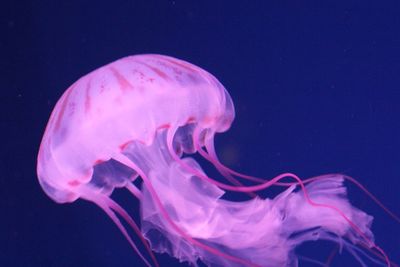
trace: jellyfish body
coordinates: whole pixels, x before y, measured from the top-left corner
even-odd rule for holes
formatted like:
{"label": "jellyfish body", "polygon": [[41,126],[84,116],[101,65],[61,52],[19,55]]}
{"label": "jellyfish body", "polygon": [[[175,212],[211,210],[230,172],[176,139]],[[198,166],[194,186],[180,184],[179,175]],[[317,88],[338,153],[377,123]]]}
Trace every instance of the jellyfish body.
{"label": "jellyfish body", "polygon": [[[216,78],[204,70],[187,62],[163,55],[139,55],[124,58],[100,68],[79,79],[63,95],[54,108],[41,143],[38,158],[37,171],[40,184],[48,196],[58,203],[72,202],[79,198],[89,200],[100,206],[115,223],[147,266],[159,265],[152,251],[165,252],[178,259],[196,265],[199,260],[209,266],[296,266],[299,261],[294,249],[303,242],[323,239],[336,242],[353,254],[362,263],[366,260],[379,263],[383,261],[366,255],[357,245],[374,248],[373,235],[370,229],[372,217],[352,206],[347,199],[342,175],[326,175],[309,180],[307,186],[294,175],[284,174],[273,179],[262,181],[255,179],[256,185],[244,186],[233,176],[252,179],[229,170],[219,162],[213,147],[214,134],[228,130],[234,118],[234,107],[228,92]],[[229,201],[223,197],[226,190],[253,193],[279,183],[281,178],[287,176],[297,179],[292,183],[286,183],[287,189],[273,199],[262,199],[256,196],[247,201],[238,202]],[[120,205],[112,200],[111,195],[114,189],[127,188],[140,202],[141,217],[140,228]],[[227,183],[208,177],[197,162],[190,155],[197,152],[209,159],[226,179]],[[151,262],[132,240],[120,219],[125,220],[138,235],[151,258]],[[141,187],[133,182],[138,179],[142,181]]]}

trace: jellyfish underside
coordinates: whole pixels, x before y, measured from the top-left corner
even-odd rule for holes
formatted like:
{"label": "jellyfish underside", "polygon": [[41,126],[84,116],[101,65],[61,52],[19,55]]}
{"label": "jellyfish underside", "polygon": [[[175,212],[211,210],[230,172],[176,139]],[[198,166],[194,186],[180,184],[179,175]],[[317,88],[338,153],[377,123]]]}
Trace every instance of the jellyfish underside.
{"label": "jellyfish underside", "polygon": [[[309,198],[315,202],[337,207],[344,214],[339,214],[334,210],[324,207],[314,207],[308,203],[304,194],[293,184],[273,199],[263,199],[255,197],[247,201],[235,202],[223,198],[225,191],[202,177],[206,175],[200,166],[190,155],[198,150],[205,138],[213,138],[205,134],[193,137],[197,125],[189,124],[176,129],[159,129],[151,145],[133,141],[125,146],[120,155],[95,166],[92,178],[88,185],[98,195],[82,196],[101,206],[115,222],[119,222],[112,210],[125,219],[142,239],[148,252],[166,253],[195,267],[199,260],[209,266],[298,266],[298,257],[294,249],[303,242],[323,239],[338,243],[352,254],[363,266],[365,258],[379,264],[385,265],[361,251],[356,245],[371,246],[366,240],[373,242],[373,235],[370,229],[372,217],[354,207],[347,201],[342,175],[330,175],[310,182],[305,188]],[[141,226],[140,230],[126,212],[110,198],[112,190],[126,186],[139,200],[141,213]],[[125,231],[125,236],[147,265],[151,265],[139,251]],[[132,182],[140,176],[143,180],[141,188],[137,188]],[[352,228],[342,215],[351,220],[358,228]],[[169,134],[173,134],[172,145],[167,144]],[[122,224],[118,227],[124,232]]]}

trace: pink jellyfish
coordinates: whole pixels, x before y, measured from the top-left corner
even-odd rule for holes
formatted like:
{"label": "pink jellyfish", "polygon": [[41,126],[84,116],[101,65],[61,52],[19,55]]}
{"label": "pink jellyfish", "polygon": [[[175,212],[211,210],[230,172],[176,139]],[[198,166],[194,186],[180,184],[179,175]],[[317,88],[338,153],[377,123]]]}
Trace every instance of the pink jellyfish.
{"label": "pink jellyfish", "polygon": [[[136,252],[147,266],[159,266],[153,252],[167,253],[181,261],[185,261],[194,266],[200,261],[209,266],[297,266],[299,257],[294,249],[303,242],[322,239],[338,243],[340,247],[348,250],[363,266],[367,260],[383,265],[391,265],[386,255],[374,242],[370,228],[372,217],[351,205],[346,197],[346,190],[341,183],[348,177],[339,174],[320,176],[302,181],[296,175],[288,173],[266,180],[241,174],[226,167],[218,160],[213,143],[214,135],[229,129],[235,115],[233,103],[228,93],[220,82],[208,72],[187,62],[163,55],[137,55],[123,58],[100,68],[82,77],[65,92],[54,108],[44,134],[38,155],[37,172],[40,184],[47,195],[58,203],[74,202],[78,197],[95,203],[111,218]],[[140,227],[123,208],[110,197],[114,189],[126,188],[141,203]],[[190,155],[198,153],[213,164],[227,181],[222,181],[207,176],[200,166]],[[286,186],[285,190],[273,199],[262,199],[255,194],[273,185]],[[223,197],[227,190],[249,194],[250,199],[242,202],[232,202]],[[125,221],[136,233],[142,242],[142,246],[135,244],[121,220]]]}

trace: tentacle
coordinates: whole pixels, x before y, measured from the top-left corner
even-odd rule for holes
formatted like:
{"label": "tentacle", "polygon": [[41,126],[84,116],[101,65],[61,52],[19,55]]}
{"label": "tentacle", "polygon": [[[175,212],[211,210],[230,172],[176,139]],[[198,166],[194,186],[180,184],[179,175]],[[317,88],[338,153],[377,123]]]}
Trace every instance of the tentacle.
{"label": "tentacle", "polygon": [[134,185],[132,183],[128,183],[127,182],[126,187],[134,196],[140,200],[142,199],[142,194],[140,190]]}
{"label": "tentacle", "polygon": [[164,218],[168,223],[175,231],[189,242],[194,245],[207,251],[215,255],[220,256],[227,259],[237,263],[243,264],[244,266],[255,267],[261,267],[257,265],[243,259],[227,254],[205,244],[193,238],[182,230],[170,217],[168,213],[162,203],[157,193],[154,189],[150,181],[146,175],[128,158],[122,154],[117,155],[113,156],[114,159],[130,167],[138,172],[139,176],[141,176],[146,186],[155,202],[157,206]]}
{"label": "tentacle", "polygon": [[[235,171],[227,167],[220,162],[214,148],[214,139],[212,134],[211,137],[207,138],[205,145],[207,152],[201,147],[194,137],[194,141],[196,149],[204,158],[213,163],[216,168],[225,176],[227,174],[231,174],[244,179],[258,183],[265,183],[265,179],[253,176],[243,174]],[[390,216],[396,221],[400,224],[400,217],[388,208],[374,195],[363,185],[355,179],[347,175],[343,175],[344,178],[352,183],[358,187]],[[282,186],[290,186],[294,184],[299,186],[298,182],[278,182],[273,185]],[[302,182],[306,184],[315,180],[325,177],[325,176],[311,177],[313,178],[304,179]]]}
{"label": "tentacle", "polygon": [[[126,229],[121,222],[119,218],[118,218],[113,210],[115,208],[118,213],[122,216],[121,212],[122,208],[117,204],[109,198],[101,195],[92,196],[88,193],[81,196],[82,198],[94,203],[102,209],[116,225],[127,240],[133,249],[139,256],[148,267],[152,266],[139,250],[129,235]],[[141,234],[137,232],[137,226],[133,228],[142,240],[146,245],[146,243]],[[153,254],[150,253],[154,262],[157,267],[159,266]],[[125,220],[127,216],[123,216]],[[132,226],[132,223],[127,222]],[[130,218],[129,216],[128,214],[128,218]]]}
{"label": "tentacle", "polygon": [[135,232],[137,235],[141,240],[149,254],[153,261],[156,266],[158,267],[159,265],[155,256],[150,247],[148,243],[144,238],[138,226],[137,225],[127,212],[117,203],[110,198],[107,198],[106,200],[111,208],[116,211],[119,215],[125,219]]}
{"label": "tentacle", "polygon": [[[379,251],[385,259],[386,263],[390,266],[390,261],[385,252],[365,235],[358,226],[351,221],[341,210],[334,206],[328,204],[318,203],[311,200],[308,194],[304,183],[297,175],[290,173],[284,173],[262,183],[258,185],[248,186],[236,187],[219,182],[201,173],[194,168],[188,165],[179,157],[175,153],[172,147],[173,135],[174,131],[169,131],[167,138],[167,145],[173,158],[182,165],[181,166],[195,175],[210,182],[211,183],[223,189],[232,191],[241,192],[254,192],[262,190],[271,186],[277,183],[284,178],[292,178],[296,180],[296,185],[299,185],[304,194],[305,198],[310,205],[316,207],[328,208],[337,212],[355,231],[358,234],[363,238],[369,247],[372,247]],[[242,175],[242,176],[251,177],[251,176]]]}

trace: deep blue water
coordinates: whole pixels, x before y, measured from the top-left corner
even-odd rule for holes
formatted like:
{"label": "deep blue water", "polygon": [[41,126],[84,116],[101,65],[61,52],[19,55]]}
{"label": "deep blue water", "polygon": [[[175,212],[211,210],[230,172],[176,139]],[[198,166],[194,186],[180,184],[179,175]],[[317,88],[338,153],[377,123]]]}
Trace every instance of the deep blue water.
{"label": "deep blue water", "polygon": [[[59,205],[51,201],[40,188],[35,173],[36,157],[41,137],[53,106],[66,88],[81,76],[102,65],[124,56],[143,53],[161,53],[187,60],[213,73],[228,88],[236,107],[236,119],[229,132],[217,136],[217,149],[226,163],[237,170],[267,178],[288,170],[304,177],[335,172],[342,172],[355,177],[395,213],[400,215],[400,105],[400,6],[389,1],[379,4],[368,1],[306,1],[301,4],[253,2],[211,1],[207,4],[200,1],[45,1],[4,1],[1,10],[0,62],[1,70],[1,127],[2,131],[0,191],[0,266],[96,266],[143,266],[117,229],[101,210],[89,203],[81,201],[67,205]],[[349,185],[349,197],[352,203],[375,217],[373,228],[377,242],[395,263],[400,263],[400,226],[355,186]],[[312,245],[301,248],[309,255],[325,259],[333,246],[325,243],[321,246]],[[334,257],[333,266],[357,266],[348,255]],[[117,196],[134,213],[138,211],[133,198]],[[180,266],[177,262],[163,254],[159,259],[162,266]],[[312,266],[304,262],[301,266]]]}

